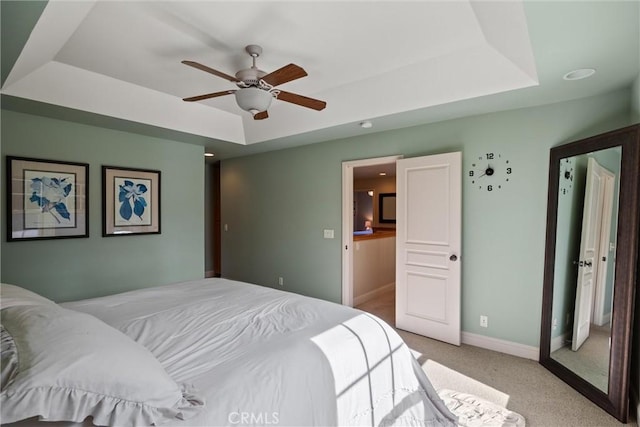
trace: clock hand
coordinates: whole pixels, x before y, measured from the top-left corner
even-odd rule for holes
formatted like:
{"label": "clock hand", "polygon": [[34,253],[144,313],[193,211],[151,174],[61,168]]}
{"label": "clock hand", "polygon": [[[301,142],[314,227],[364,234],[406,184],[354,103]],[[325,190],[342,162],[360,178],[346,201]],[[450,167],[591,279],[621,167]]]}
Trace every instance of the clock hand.
{"label": "clock hand", "polygon": [[482,174],[478,176],[478,178],[482,177],[486,175],[486,176],[490,176],[494,174],[494,170],[491,166],[487,166],[487,167]]}

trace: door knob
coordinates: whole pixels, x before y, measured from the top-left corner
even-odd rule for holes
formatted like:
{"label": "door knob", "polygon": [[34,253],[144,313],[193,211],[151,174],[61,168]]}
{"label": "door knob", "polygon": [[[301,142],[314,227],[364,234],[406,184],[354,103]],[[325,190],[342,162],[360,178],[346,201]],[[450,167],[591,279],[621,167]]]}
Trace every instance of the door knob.
{"label": "door knob", "polygon": [[456,261],[457,260],[457,256],[454,254],[452,255],[451,255],[449,259],[452,261]]}
{"label": "door knob", "polygon": [[577,265],[580,267],[590,267],[592,266],[592,262],[590,261],[573,261],[574,266],[575,265]]}

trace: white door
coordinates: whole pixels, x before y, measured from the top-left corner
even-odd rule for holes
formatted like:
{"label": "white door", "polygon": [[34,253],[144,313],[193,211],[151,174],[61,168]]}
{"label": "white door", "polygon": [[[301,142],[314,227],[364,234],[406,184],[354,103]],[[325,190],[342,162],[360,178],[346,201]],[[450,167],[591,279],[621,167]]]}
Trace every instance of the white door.
{"label": "white door", "polygon": [[396,271],[396,327],[405,330],[460,346],[460,278],[461,266],[460,259],[461,237],[461,152],[398,160],[397,164]]}
{"label": "white door", "polygon": [[589,336],[590,329],[595,280],[597,276],[598,262],[602,221],[604,190],[604,173],[608,172],[597,163],[591,156],[588,160],[587,169],[580,249],[578,264],[578,273],[574,319],[572,343],[572,350],[577,351]]}

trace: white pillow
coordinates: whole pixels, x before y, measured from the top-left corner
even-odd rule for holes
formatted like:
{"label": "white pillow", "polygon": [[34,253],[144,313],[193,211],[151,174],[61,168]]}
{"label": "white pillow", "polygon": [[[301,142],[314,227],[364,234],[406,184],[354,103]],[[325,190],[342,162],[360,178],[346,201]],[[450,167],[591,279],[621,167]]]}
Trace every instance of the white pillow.
{"label": "white pillow", "polygon": [[448,389],[442,389],[437,391],[440,397],[451,412],[458,417],[458,427],[465,427],[491,426],[495,427],[525,427],[526,422],[523,416],[504,407],[474,395],[455,391]]}
{"label": "white pillow", "polygon": [[32,305],[55,304],[54,302],[31,291],[17,286],[2,283],[0,286],[0,309],[3,309],[14,306],[27,305]]}
{"label": "white pillow", "polygon": [[90,415],[96,425],[136,426],[158,424],[162,421],[188,418],[196,414],[205,403],[198,397],[188,393],[172,380],[155,357],[145,348],[122,333],[90,315],[66,309],[53,304],[13,306],[1,311],[2,325],[12,336],[18,352],[19,371],[0,393],[0,414],[3,424],[37,416],[44,421],[66,421],[81,422]]}

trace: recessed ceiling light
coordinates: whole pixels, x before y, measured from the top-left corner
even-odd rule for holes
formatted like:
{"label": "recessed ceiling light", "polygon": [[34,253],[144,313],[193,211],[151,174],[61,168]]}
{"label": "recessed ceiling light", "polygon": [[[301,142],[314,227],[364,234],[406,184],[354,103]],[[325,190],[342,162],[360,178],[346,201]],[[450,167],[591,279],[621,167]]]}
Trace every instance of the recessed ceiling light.
{"label": "recessed ceiling light", "polygon": [[372,127],[373,126],[372,122],[368,121],[364,121],[360,123],[360,125],[361,127],[367,129]]}
{"label": "recessed ceiling light", "polygon": [[214,157],[214,153],[206,152],[204,154],[205,157]]}
{"label": "recessed ceiling light", "polygon": [[387,175],[386,172],[380,172],[379,175],[382,176],[386,176]]}
{"label": "recessed ceiling light", "polygon": [[596,70],[591,68],[585,68],[583,69],[577,69],[567,73],[563,76],[564,81],[565,80],[577,80],[584,79],[590,77],[594,74],[595,74]]}

